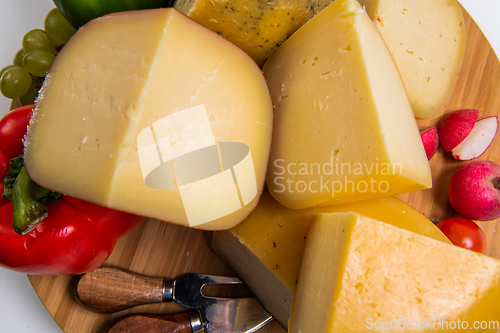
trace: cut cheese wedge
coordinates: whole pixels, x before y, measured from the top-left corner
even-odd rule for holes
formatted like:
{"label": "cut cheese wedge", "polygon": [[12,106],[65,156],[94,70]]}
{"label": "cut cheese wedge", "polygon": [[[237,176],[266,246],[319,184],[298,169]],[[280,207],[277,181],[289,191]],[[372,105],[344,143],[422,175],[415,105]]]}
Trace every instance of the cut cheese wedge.
{"label": "cut cheese wedge", "polygon": [[244,0],[175,0],[174,7],[196,21],[216,32],[247,52],[259,65],[263,65],[264,61],[298,28],[334,0],[276,0],[266,1]]}
{"label": "cut cheese wedge", "polygon": [[315,16],[299,29],[269,58],[262,69],[268,81],[275,107],[275,123],[267,184],[272,195],[285,206],[296,209],[364,200],[394,195],[430,187],[432,182],[429,165],[412,110],[397,68],[380,34],[356,0],[337,0]]}
{"label": "cut cheese wedge", "polygon": [[460,72],[465,52],[466,38],[466,26],[459,5],[455,0],[430,0],[408,1],[378,0],[359,0],[382,35],[394,58],[400,72],[408,94],[416,118],[435,118],[443,114],[451,97]]}
{"label": "cut cheese wedge", "polygon": [[47,188],[109,207],[182,225],[207,229],[227,229],[243,221],[257,204],[263,188],[271,141],[273,117],[271,100],[266,82],[259,68],[248,55],[228,41],[174,9],[170,8],[112,14],[92,21],[78,31],[56,58],[42,88],[25,142],[25,164],[28,172],[35,182]]}
{"label": "cut cheese wedge", "polygon": [[287,326],[294,293],[299,273],[300,263],[306,240],[306,235],[314,214],[321,214],[352,211],[435,239],[447,243],[451,244],[444,234],[427,218],[406,203],[394,197],[383,198],[355,203],[324,207],[317,207],[300,210],[292,210],[281,205],[266,191],[262,196],[257,208],[251,214],[248,219],[236,227],[226,231],[214,232],[212,242],[212,247],[228,264],[232,266],[266,308],[281,325]]}
{"label": "cut cheese wedge", "polygon": [[289,333],[370,332],[375,329],[390,332],[453,332],[465,329],[486,332],[496,332],[500,327],[500,260],[441,242],[351,212],[344,213],[317,215],[312,223],[308,233],[289,325]]}

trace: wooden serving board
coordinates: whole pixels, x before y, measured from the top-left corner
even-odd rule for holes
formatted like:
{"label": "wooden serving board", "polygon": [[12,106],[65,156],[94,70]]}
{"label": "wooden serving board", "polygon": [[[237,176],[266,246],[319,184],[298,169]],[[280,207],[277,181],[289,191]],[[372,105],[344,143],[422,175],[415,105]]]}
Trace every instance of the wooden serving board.
{"label": "wooden serving board", "polygon": [[[138,273],[152,276],[172,278],[184,273],[191,272],[234,276],[234,272],[210,248],[211,232],[196,230],[150,219],[146,219],[139,228],[117,242],[115,249],[105,264],[124,268]],[[485,37],[467,12],[462,8],[467,29],[467,50],[461,74],[452,98],[448,106],[448,111],[466,108],[475,108],[480,110],[480,118],[495,115],[500,116],[500,63]],[[165,313],[181,312],[185,310],[176,304],[170,303],[147,305],[113,314],[98,314],[86,310],[77,303],[73,296],[76,276],[27,276],[43,304],[57,323],[65,333],[96,332],[105,332],[108,325],[117,318],[132,312]],[[399,196],[431,220],[436,222],[444,218],[456,215],[447,200],[447,186],[452,174],[463,162],[456,161],[452,156],[440,149],[430,162],[433,174],[433,188]],[[487,237],[489,255],[500,258],[500,234],[495,231],[500,225],[500,220],[479,223]],[[481,158],[500,163],[500,134]],[[286,331],[274,321],[258,331],[262,333],[282,333]],[[434,120],[418,121],[421,130],[436,125],[440,118]]]}

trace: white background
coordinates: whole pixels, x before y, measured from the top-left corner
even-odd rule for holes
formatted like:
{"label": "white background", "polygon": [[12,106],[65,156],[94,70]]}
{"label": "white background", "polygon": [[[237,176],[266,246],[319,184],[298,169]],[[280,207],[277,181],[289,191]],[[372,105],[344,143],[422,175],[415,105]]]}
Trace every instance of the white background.
{"label": "white background", "polygon": [[[0,333],[14,332],[19,333],[53,333],[62,332],[52,319],[41,303],[25,275],[0,268]],[[21,47],[22,36],[31,29],[43,28],[43,23],[46,13],[54,7],[52,0],[0,0],[0,37],[1,41],[0,58],[0,68],[12,63],[15,54]],[[461,3],[483,31],[496,53],[500,55],[500,23],[498,17],[500,10],[500,0],[462,0]],[[0,116],[6,113],[10,106],[10,100],[0,96]]]}

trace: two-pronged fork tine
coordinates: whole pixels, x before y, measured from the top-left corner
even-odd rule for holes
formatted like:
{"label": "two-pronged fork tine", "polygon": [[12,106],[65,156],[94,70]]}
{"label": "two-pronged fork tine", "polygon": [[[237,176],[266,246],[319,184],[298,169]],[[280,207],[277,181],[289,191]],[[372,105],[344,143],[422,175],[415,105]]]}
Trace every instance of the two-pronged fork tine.
{"label": "two-pronged fork tine", "polygon": [[202,292],[203,287],[210,284],[229,284],[233,285],[242,283],[238,278],[234,277],[217,276],[198,274],[186,274],[180,276],[174,280],[164,280],[164,288],[163,301],[175,301],[182,306],[189,308],[199,308],[210,304],[224,298],[216,297],[207,297]]}

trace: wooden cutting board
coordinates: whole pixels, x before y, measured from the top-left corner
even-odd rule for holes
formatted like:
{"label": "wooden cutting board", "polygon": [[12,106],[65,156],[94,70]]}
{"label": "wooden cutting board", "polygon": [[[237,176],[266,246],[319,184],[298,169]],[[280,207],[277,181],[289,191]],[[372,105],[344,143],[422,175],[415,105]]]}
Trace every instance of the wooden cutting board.
{"label": "wooden cutting board", "polygon": [[[224,275],[234,275],[234,273],[210,248],[211,232],[196,230],[150,219],[146,219],[135,231],[118,241],[115,249],[105,264],[125,268],[138,273],[152,276],[172,278],[187,272]],[[467,50],[461,74],[452,98],[448,106],[449,111],[465,108],[475,108],[480,110],[480,118],[495,115],[500,116],[500,63],[485,37],[467,12],[462,8],[467,29]],[[185,311],[181,307],[173,303],[146,305],[114,314],[99,314],[88,311],[75,302],[73,295],[76,276],[27,276],[42,302],[57,323],[65,333],[95,332],[105,332],[107,327],[114,319],[133,312],[168,313]],[[434,187],[431,189],[398,196],[433,221],[456,215],[448,202],[446,192],[448,183],[453,172],[464,163],[455,160],[441,148],[431,161]],[[500,225],[500,220],[480,223],[488,239],[488,255],[500,258],[500,234],[495,231]],[[500,163],[500,134],[481,158]],[[262,333],[282,333],[286,331],[274,321],[258,331]],[[440,118],[434,120],[418,121],[420,129],[424,129],[437,124]]]}

